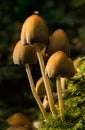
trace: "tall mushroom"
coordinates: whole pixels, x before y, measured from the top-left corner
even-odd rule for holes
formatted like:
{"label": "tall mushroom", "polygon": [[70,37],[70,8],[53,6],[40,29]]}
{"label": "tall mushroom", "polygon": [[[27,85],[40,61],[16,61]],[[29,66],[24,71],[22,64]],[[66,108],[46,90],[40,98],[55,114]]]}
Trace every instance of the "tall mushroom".
{"label": "tall mushroom", "polygon": [[13,56],[13,60],[15,64],[24,64],[26,68],[27,75],[29,80],[30,85],[33,95],[35,98],[42,113],[45,119],[47,118],[47,114],[44,108],[40,99],[35,90],[35,88],[33,80],[30,69],[29,64],[35,64],[37,62],[37,58],[34,46],[33,45],[25,46],[22,45],[21,41],[17,42],[17,43],[14,49]]}
{"label": "tall mushroom", "polygon": [[42,75],[44,81],[45,87],[49,102],[51,113],[52,111],[53,116],[56,116],[56,113],[55,106],[52,93],[50,84],[48,78],[45,74],[45,65],[41,51],[41,49],[43,46],[47,46],[49,40],[49,36],[48,29],[47,25],[44,19],[41,16],[40,17],[38,12],[35,12],[35,13],[26,19],[22,27],[21,32],[21,40],[23,45],[30,44],[34,44],[36,48],[36,51],[39,62]]}
{"label": "tall mushroom", "polygon": [[[68,38],[64,30],[62,29],[58,29],[54,31],[50,38],[50,40],[46,50],[46,53],[50,56],[54,53],[58,51],[62,51],[65,52],[69,57],[70,55],[70,46]],[[65,89],[65,85],[64,83],[62,87],[62,89]],[[65,82],[65,78],[63,80],[63,78],[60,80],[64,81],[63,83]]]}
{"label": "tall mushroom", "polygon": [[49,38],[49,34],[47,25],[44,19],[40,16],[39,17],[39,12],[37,11],[35,11],[33,15],[30,16],[25,20],[21,30],[21,40],[23,45],[25,45],[27,42],[27,44],[31,44],[35,42],[48,44]]}
{"label": "tall mushroom", "polygon": [[60,117],[63,123],[64,120],[65,122],[64,113],[64,103],[61,93],[61,86],[60,77],[73,77],[76,72],[75,67],[74,69],[74,65],[71,59],[62,51],[59,51],[55,52],[53,55],[52,54],[48,60],[47,65],[46,63],[45,74],[50,78],[56,78],[56,82],[58,97],[59,105],[60,113]]}

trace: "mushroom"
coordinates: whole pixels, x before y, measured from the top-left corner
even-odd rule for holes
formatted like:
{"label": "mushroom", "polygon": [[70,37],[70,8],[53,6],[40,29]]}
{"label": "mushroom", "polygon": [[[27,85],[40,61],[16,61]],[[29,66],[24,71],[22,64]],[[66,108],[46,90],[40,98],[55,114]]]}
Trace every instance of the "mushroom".
{"label": "mushroom", "polygon": [[49,40],[49,36],[48,29],[47,25],[44,19],[40,16],[39,15],[38,11],[37,14],[35,11],[35,13],[26,19],[22,27],[21,34],[21,40],[23,45],[35,44],[34,45],[36,49],[36,52],[40,66],[41,71],[45,86],[46,92],[48,97],[51,113],[52,111],[53,116],[56,116],[56,111],[54,102],[52,93],[50,84],[48,78],[45,74],[45,65],[41,51],[41,49],[44,45],[44,47],[47,46]]}
{"label": "mushroom", "polygon": [[45,94],[46,96],[46,92],[43,79],[44,78],[40,77],[36,84],[36,85],[35,89],[39,97],[44,97]]}
{"label": "mushroom", "polygon": [[64,30],[60,29],[58,29],[54,31],[50,38],[50,42],[47,48],[46,52],[50,55],[51,55],[57,51],[64,51],[69,57],[70,55],[70,46],[66,33],[65,34]]}
{"label": "mushroom", "polygon": [[[48,98],[46,94],[45,85],[44,84],[43,77],[40,77],[36,84],[36,91],[39,96],[40,97],[41,97],[43,101],[43,105],[47,112],[49,109],[50,111],[49,107],[49,103]],[[55,89],[53,87],[53,83],[49,78],[49,83],[51,84],[51,88],[54,101],[55,104],[57,100],[57,99],[56,96],[57,98],[57,93],[55,93],[53,89]]]}
{"label": "mushroom", "polygon": [[[38,96],[43,97],[46,95],[45,85],[44,84],[43,77],[40,77],[36,84],[36,88],[35,88],[38,95]],[[52,83],[50,79],[49,78],[49,82],[51,85],[51,90],[52,88]]]}
{"label": "mushroom", "polygon": [[18,125],[22,126],[26,126],[30,125],[31,126],[30,122],[26,115],[23,113],[18,112],[16,113],[15,113],[9,117],[8,117],[7,121],[9,125],[14,126],[20,126]]}
{"label": "mushroom", "polygon": [[37,11],[35,11],[33,15],[29,16],[25,21],[22,27],[21,32],[21,40],[23,45],[25,45],[27,42],[27,44],[31,44],[35,42],[44,43],[48,44],[49,37],[48,28],[46,23],[44,19],[40,16],[39,17],[39,12]]}
{"label": "mushroom", "polygon": [[31,73],[29,64],[34,64],[38,61],[37,60],[35,49],[33,45],[25,46],[22,45],[21,41],[17,42],[17,43],[14,49],[13,56],[13,60],[15,64],[25,64],[25,66],[26,70],[30,85],[33,95],[35,98],[42,113],[45,119],[47,118],[47,114],[44,108],[40,99],[35,90],[35,87]]}
{"label": "mushroom", "polygon": [[[70,46],[69,41],[66,34],[63,29],[57,29],[57,31],[56,29],[50,37],[49,43],[47,49],[46,48],[46,53],[50,56],[54,53],[58,51],[62,51],[65,52],[69,57],[70,55]],[[65,89],[65,85],[64,87],[65,84],[63,84],[62,88]]]}
{"label": "mushroom", "polygon": [[57,90],[58,98],[60,113],[60,117],[63,123],[64,120],[65,122],[64,113],[64,103],[61,92],[61,82],[60,77],[73,77],[76,72],[75,67],[74,69],[74,65],[71,59],[62,51],[58,51],[56,52],[52,55],[50,57],[48,60],[47,65],[46,63],[45,74],[50,78],[56,78],[56,82]]}

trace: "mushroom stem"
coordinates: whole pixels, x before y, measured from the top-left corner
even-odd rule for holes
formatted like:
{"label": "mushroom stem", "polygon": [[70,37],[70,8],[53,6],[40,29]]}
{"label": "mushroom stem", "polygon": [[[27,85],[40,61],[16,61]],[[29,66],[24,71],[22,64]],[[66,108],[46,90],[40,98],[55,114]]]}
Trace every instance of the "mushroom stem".
{"label": "mushroom stem", "polygon": [[47,113],[40,99],[35,90],[35,86],[33,80],[30,69],[29,64],[25,64],[25,66],[28,78],[30,84],[31,90],[35,99],[36,99],[36,103],[37,102],[40,109],[42,113],[44,118],[47,119]]}
{"label": "mushroom stem", "polygon": [[59,104],[60,116],[62,122],[66,121],[65,120],[64,115],[64,102],[62,97],[62,93],[60,92],[62,92],[61,85],[61,79],[59,75],[57,78],[56,76],[56,84],[57,88],[58,100]]}
{"label": "mushroom stem", "polygon": [[37,53],[37,55],[39,62],[42,75],[44,82],[47,95],[49,103],[50,109],[54,117],[56,117],[56,111],[54,102],[52,93],[51,88],[48,77],[45,75],[45,67],[43,58],[40,50],[38,48]]}

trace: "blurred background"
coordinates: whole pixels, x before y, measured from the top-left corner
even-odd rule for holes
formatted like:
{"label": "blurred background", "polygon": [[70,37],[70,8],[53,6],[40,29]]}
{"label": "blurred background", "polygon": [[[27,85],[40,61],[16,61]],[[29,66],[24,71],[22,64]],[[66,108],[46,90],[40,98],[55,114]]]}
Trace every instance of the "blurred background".
{"label": "blurred background", "polygon": [[[79,56],[84,56],[85,54],[85,0],[58,0],[60,1],[50,0],[46,1],[46,0],[41,1],[39,0],[13,0],[15,1],[7,0],[1,0],[0,3],[0,118],[0,122],[3,122],[3,119],[5,119],[13,113],[17,111],[22,111],[29,115],[34,112],[34,108],[37,108],[37,105],[31,93],[31,92],[24,67],[22,66],[15,65],[13,64],[12,55],[14,47],[17,41],[19,41],[20,37],[21,28],[23,23],[27,17],[31,15],[35,10],[39,11],[40,15],[46,20],[49,30],[50,34],[57,29],[61,28],[65,31],[67,35],[70,42],[71,50],[71,58],[74,59],[78,57]],[[32,68],[32,72],[35,83],[40,76],[40,72],[38,71],[39,67],[40,66],[34,66],[38,69],[35,69],[33,65]],[[35,118],[36,118],[37,114],[34,114]]]}

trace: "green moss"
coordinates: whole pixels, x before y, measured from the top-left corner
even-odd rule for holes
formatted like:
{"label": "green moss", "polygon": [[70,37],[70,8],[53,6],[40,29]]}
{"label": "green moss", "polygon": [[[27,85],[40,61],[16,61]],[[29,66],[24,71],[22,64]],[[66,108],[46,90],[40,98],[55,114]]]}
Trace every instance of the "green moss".
{"label": "green moss", "polygon": [[[43,127],[38,130],[84,130],[85,128],[85,76],[81,76],[80,80],[78,77],[78,80],[70,80],[68,83],[68,84],[67,88],[71,90],[71,94],[70,92],[68,96],[67,97],[67,98],[64,99],[65,103],[65,118],[66,120],[63,124],[61,121],[59,115],[58,104],[56,104],[57,107],[56,108],[58,112],[58,114],[56,118],[54,120],[53,118],[50,113],[48,119],[45,123]],[[85,72],[85,62],[84,62],[78,67],[79,71],[75,76],[79,76],[84,74]]]}

